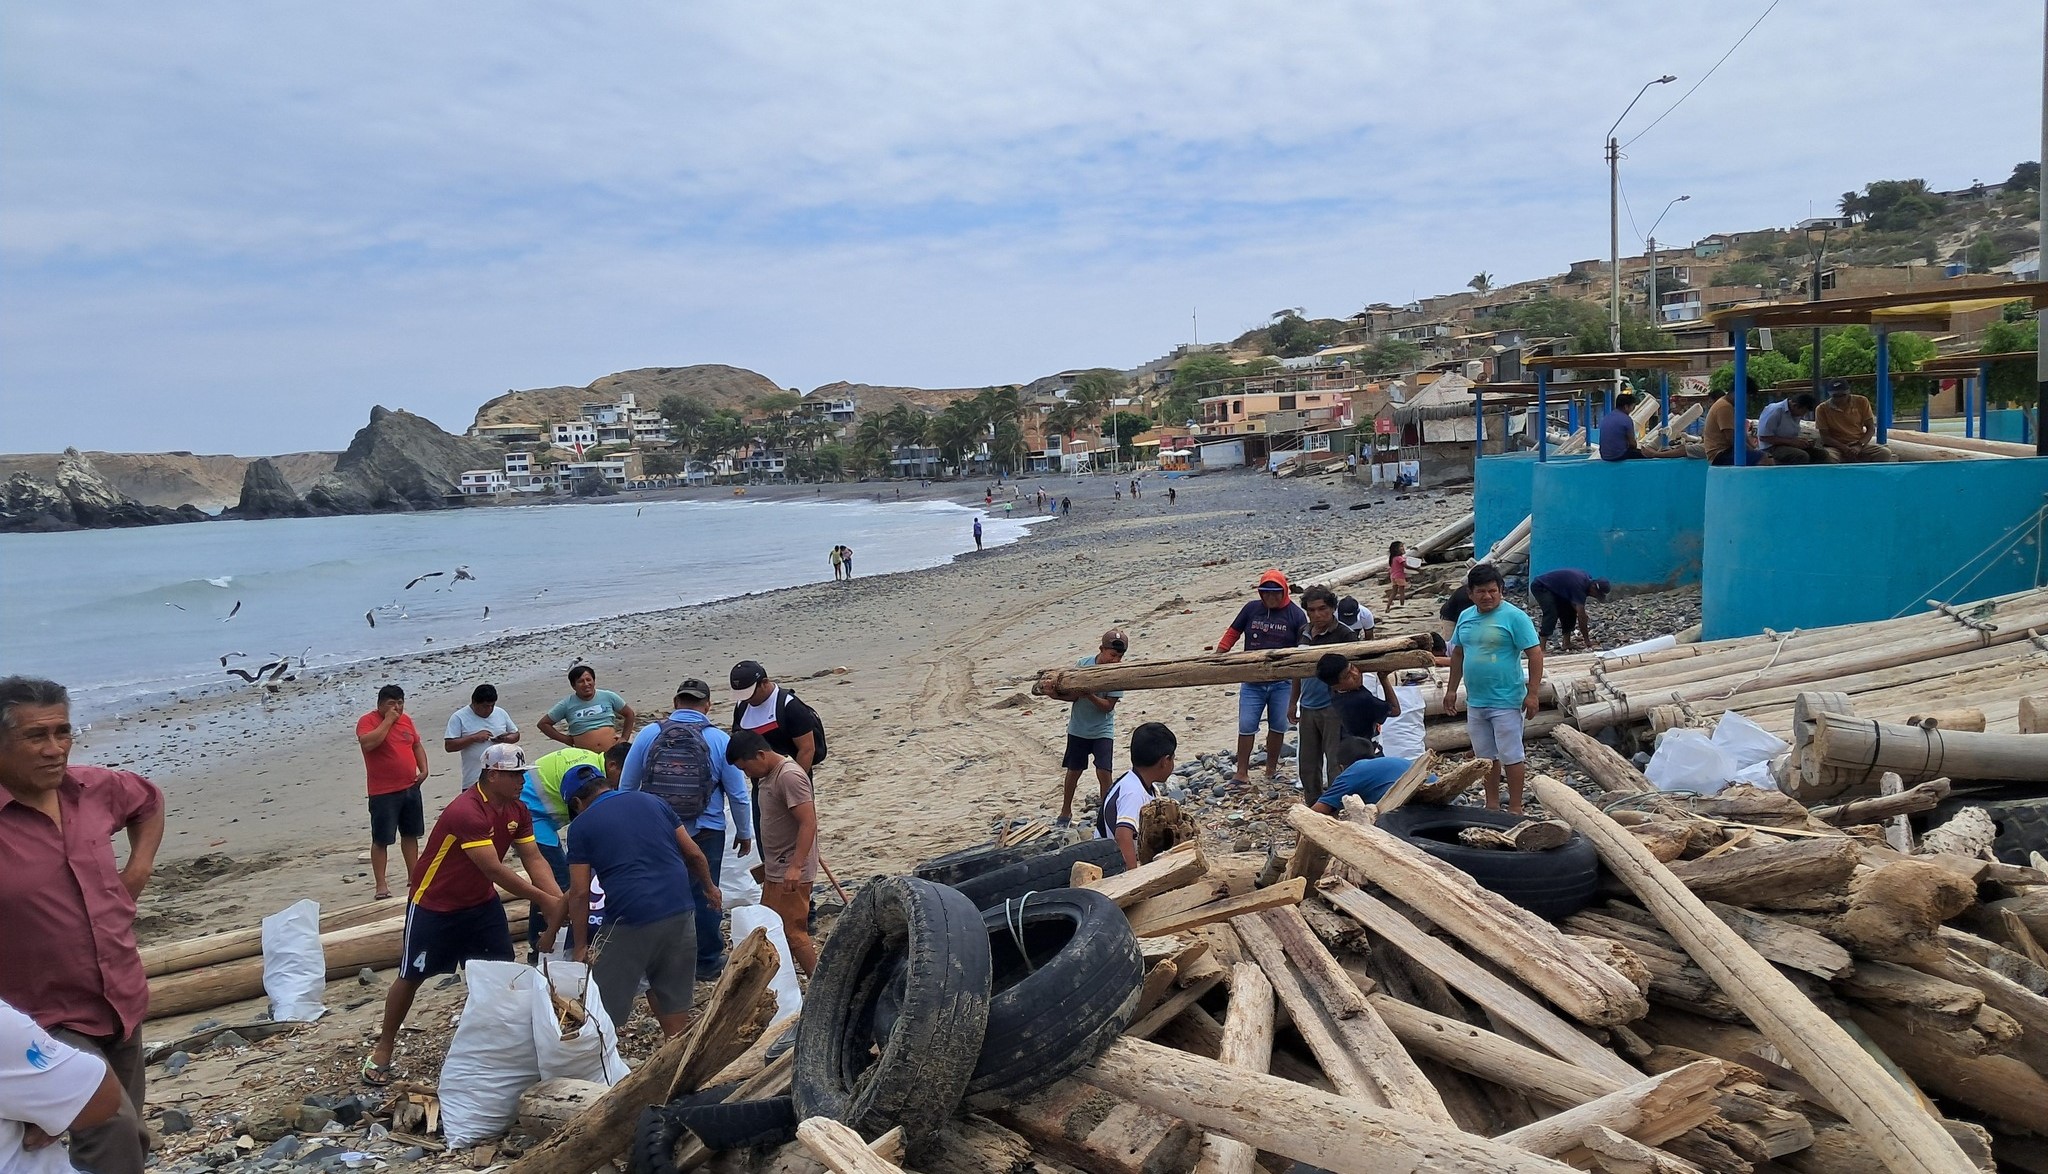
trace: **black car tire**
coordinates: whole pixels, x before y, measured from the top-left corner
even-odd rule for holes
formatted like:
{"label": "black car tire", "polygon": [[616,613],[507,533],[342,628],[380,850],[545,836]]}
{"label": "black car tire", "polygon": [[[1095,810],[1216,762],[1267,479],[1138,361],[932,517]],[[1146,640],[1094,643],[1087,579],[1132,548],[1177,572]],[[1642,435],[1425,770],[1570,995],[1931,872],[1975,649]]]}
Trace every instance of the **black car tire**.
{"label": "black car tire", "polygon": [[965,1097],[969,1108],[986,1109],[1009,1103],[1061,1079],[1093,1060],[1132,1023],[1145,973],[1139,944],[1123,911],[1109,898],[1092,890],[1063,888],[1015,899],[984,911],[983,919],[990,942],[992,985],[987,1029]]}
{"label": "black car tire", "polygon": [[953,885],[1054,850],[1059,844],[1058,838],[1041,836],[1018,844],[1004,846],[995,841],[948,853],[916,865],[911,874],[918,878],[944,884]]}
{"label": "black car tire", "polygon": [[1398,808],[1381,816],[1377,826],[1466,873],[1479,885],[1540,916],[1557,921],[1591,905],[1599,886],[1599,860],[1594,846],[1576,831],[1563,845],[1535,853],[1474,848],[1458,841],[1456,832],[1469,826],[1505,830],[1524,822],[1525,817],[1483,808],[1427,805]]}
{"label": "black car tire", "polygon": [[710,1149],[716,1151],[738,1149],[759,1145],[786,1143],[795,1139],[798,1120],[791,1097],[787,1095],[754,1100],[670,1107],[670,1116],[693,1133]]}
{"label": "black car tire", "polygon": [[[882,878],[866,886],[847,909],[821,955],[798,1027],[792,1086],[793,1103],[800,1117],[827,1116],[871,1138],[899,1125],[913,1142],[933,1132],[958,1106],[979,1055],[989,1012],[990,966],[989,937],[972,902],[950,887],[914,878]],[[904,958],[902,1010],[877,1039],[875,1009],[898,953]]]}
{"label": "black car tire", "polygon": [[1926,817],[1927,828],[1938,826],[1963,808],[1975,806],[1983,809],[1997,827],[1997,835],[1991,846],[1994,855],[2003,863],[2027,866],[2032,852],[2048,853],[2048,799],[1973,799],[1966,796],[1945,801]]}
{"label": "black car tire", "polygon": [[978,875],[953,886],[984,910],[1031,892],[1045,892],[1068,887],[1072,864],[1086,862],[1102,868],[1105,876],[1124,872],[1123,858],[1115,840],[1089,839]]}

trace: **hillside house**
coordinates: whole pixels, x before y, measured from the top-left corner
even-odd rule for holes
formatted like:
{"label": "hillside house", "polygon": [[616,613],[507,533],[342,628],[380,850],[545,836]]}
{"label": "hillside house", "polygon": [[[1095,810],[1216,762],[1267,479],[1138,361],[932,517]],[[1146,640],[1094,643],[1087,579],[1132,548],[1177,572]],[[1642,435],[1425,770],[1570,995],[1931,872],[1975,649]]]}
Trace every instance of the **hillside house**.
{"label": "hillside house", "polygon": [[1697,259],[1705,259],[1719,256],[1726,252],[1731,242],[1727,234],[1712,234],[1694,241],[1693,254]]}
{"label": "hillside house", "polygon": [[499,470],[487,469],[465,471],[460,475],[459,484],[460,493],[465,496],[494,496],[507,490],[505,475]]}
{"label": "hillside house", "polygon": [[555,486],[564,491],[570,491],[587,474],[596,474],[616,489],[623,490],[645,477],[641,454],[636,451],[628,451],[603,460],[557,462],[550,468]]}
{"label": "hillside house", "polygon": [[531,453],[524,451],[513,451],[505,454],[502,478],[506,489],[515,493],[530,493],[543,492],[551,486],[552,478],[536,471]]}

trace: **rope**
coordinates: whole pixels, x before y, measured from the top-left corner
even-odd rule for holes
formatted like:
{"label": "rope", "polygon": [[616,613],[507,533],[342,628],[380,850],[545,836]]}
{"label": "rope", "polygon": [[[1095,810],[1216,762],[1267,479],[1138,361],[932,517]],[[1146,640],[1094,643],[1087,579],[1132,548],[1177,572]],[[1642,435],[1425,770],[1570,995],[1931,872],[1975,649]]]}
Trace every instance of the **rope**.
{"label": "rope", "polygon": [[1796,628],[1778,637],[1777,645],[1768,663],[1748,678],[1733,685],[1726,691],[1717,695],[1702,696],[1699,700],[1708,701],[1725,700],[1744,688],[1758,680],[1774,666],[1791,639],[1801,631]]}
{"label": "rope", "polygon": [[[2029,536],[2029,527],[2037,545],[2037,565],[2034,586],[2041,586],[2039,548],[2044,520],[2048,518],[2048,505],[2039,507],[2009,530],[1997,537],[1925,591],[1917,594],[1918,599],[1936,598],[1942,594],[1941,589],[1970,566],[1982,560],[1981,569],[1949,594],[1966,597],[1966,591],[2006,554]],[[1896,619],[1904,616],[1918,605],[1909,604],[1889,618]]]}
{"label": "rope", "polygon": [[1036,972],[1022,938],[1025,906],[1031,896],[1036,895],[1034,890],[1014,899],[1006,899],[1004,903],[1004,920],[1028,974]]}

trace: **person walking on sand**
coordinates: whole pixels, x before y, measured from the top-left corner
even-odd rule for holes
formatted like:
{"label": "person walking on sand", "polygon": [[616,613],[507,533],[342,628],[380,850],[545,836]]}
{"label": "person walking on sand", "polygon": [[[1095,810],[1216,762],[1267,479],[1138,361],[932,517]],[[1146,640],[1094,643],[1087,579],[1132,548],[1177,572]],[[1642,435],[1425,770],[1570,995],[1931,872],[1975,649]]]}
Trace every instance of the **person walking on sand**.
{"label": "person walking on sand", "polygon": [[[1490,564],[1481,563],[1468,571],[1467,586],[1474,604],[1461,615],[1454,630],[1443,704],[1446,715],[1458,713],[1460,680],[1467,686],[1469,706],[1466,722],[1474,756],[1493,761],[1486,783],[1486,807],[1499,810],[1502,774],[1506,774],[1509,812],[1522,814],[1525,771],[1523,739],[1524,723],[1537,715],[1544,660],[1543,644],[1527,614],[1504,599],[1504,576]],[[1524,656],[1528,665],[1526,680],[1521,669]]]}
{"label": "person walking on sand", "polygon": [[[164,794],[146,778],[132,772],[68,763],[74,736],[67,690],[50,680],[12,676],[0,680],[0,861],[0,906],[9,910],[7,948],[14,961],[0,968],[0,997],[60,1042],[101,1059],[119,1083],[118,1108],[110,1118],[71,1132],[70,1163],[98,1174],[144,1174],[147,1139],[141,1120],[146,1094],[141,1033],[149,1002],[148,982],[134,933],[136,901],[150,880],[165,826]],[[126,865],[117,865],[110,839],[123,833],[129,850]],[[0,1112],[2,1116],[40,1126],[40,1120]]]}
{"label": "person walking on sand", "polygon": [[1070,516],[1071,510],[1071,496],[1063,496],[1060,500],[1060,512],[1061,516]]}
{"label": "person walking on sand", "polygon": [[1177,500],[1177,488],[1170,484],[1167,491],[1168,501],[1170,506],[1176,504]]}
{"label": "person walking on sand", "polygon": [[842,562],[846,579],[850,581],[854,576],[854,553],[849,546],[842,545],[840,549]]}
{"label": "person walking on sand", "polygon": [[[706,859],[710,886],[720,883],[727,833],[727,809],[730,804],[734,855],[744,858],[753,842],[751,803],[745,776],[728,758],[730,735],[709,722],[710,684],[690,677],[679,684],[673,699],[674,709],[667,719],[650,725],[635,738],[621,770],[617,788],[624,792],[647,791],[663,799],[684,823],[694,844]],[[706,891],[697,893],[695,942],[697,979],[714,980],[726,962],[718,908]]]}
{"label": "person walking on sand", "polygon": [[424,827],[422,785],[430,773],[425,749],[409,716],[404,712],[405,694],[400,686],[388,683],[379,690],[376,709],[358,719],[355,731],[365,763],[372,844],[370,861],[376,899],[392,897],[387,878],[389,847],[399,843],[408,873],[415,866]]}
{"label": "person walking on sand", "polygon": [[521,733],[509,714],[497,706],[498,694],[493,684],[483,683],[473,690],[470,704],[451,714],[444,736],[444,752],[460,755],[463,786],[474,785],[480,773],[482,757],[487,745],[518,743]]}
{"label": "person walking on sand", "polygon": [[1130,748],[1131,768],[1105,793],[1095,828],[1098,837],[1115,841],[1122,855],[1126,871],[1139,867],[1136,841],[1142,810],[1156,795],[1156,788],[1173,773],[1177,740],[1170,728],[1159,722],[1146,722],[1133,732]]}
{"label": "person walking on sand", "polygon": [[1390,543],[1388,561],[1389,586],[1385,603],[1388,611],[1407,598],[1408,578],[1405,543],[1395,541]]}
{"label": "person walking on sand", "polygon": [[810,896],[820,860],[817,844],[818,824],[812,780],[799,763],[776,752],[760,734],[744,730],[734,735],[728,752],[734,763],[757,785],[757,808],[763,876],[762,904],[782,920],[792,960],[805,977],[815,974],[818,953],[810,932]]}
{"label": "person walking on sand", "polygon": [[843,578],[843,569],[841,553],[841,548],[835,544],[831,549],[829,557],[834,580],[838,581]]}
{"label": "person walking on sand", "polygon": [[[1313,803],[1323,788],[1324,782],[1338,772],[1337,752],[1342,736],[1339,712],[1332,707],[1333,695],[1330,686],[1316,677],[1291,682],[1288,721],[1299,728],[1298,779],[1306,803]],[[1300,639],[1303,646],[1347,644],[1357,641],[1357,633],[1337,619],[1337,596],[1329,587],[1317,585],[1304,590],[1300,602],[1308,621]]]}
{"label": "person walking on sand", "polygon": [[[550,926],[542,941],[550,946],[564,914],[563,897],[546,860],[537,849],[529,815],[519,799],[528,764],[522,747],[501,744],[486,751],[478,784],[466,788],[438,816],[428,842],[429,849],[410,873],[398,973],[387,993],[379,1038],[360,1068],[362,1080],[372,1085],[388,1085],[394,1074],[393,1058],[398,1032],[423,981],[472,960],[514,960],[507,914],[496,890],[501,887],[530,902]],[[503,862],[507,849],[517,850],[525,876]]]}
{"label": "person walking on sand", "polygon": [[981,517],[977,515],[973,522],[972,533],[976,551],[981,551],[983,547],[983,529]]}
{"label": "person walking on sand", "polygon": [[[1290,600],[1287,576],[1276,568],[1262,571],[1257,584],[1257,597],[1241,608],[1213,649],[1228,653],[1241,637],[1248,652],[1296,647],[1309,621],[1304,611]],[[1296,683],[1287,680],[1264,682],[1247,682],[1240,686],[1238,729],[1234,782],[1249,783],[1249,760],[1262,718],[1267,726],[1265,776],[1269,783],[1275,778],[1289,726],[1287,711]]]}
{"label": "person walking on sand", "polygon": [[[1121,691],[1057,693],[1054,699],[1072,703],[1062,763],[1064,773],[1061,811],[1057,823],[1062,827],[1070,825],[1078,779],[1092,756],[1098,785],[1098,800],[1108,793],[1115,750],[1114,708],[1122,695]],[[1118,628],[1102,633],[1097,654],[1077,660],[1077,668],[1119,663],[1128,649],[1128,636]]]}
{"label": "person walking on sand", "polygon": [[683,817],[668,802],[650,791],[617,791],[603,774],[579,770],[565,780],[563,797],[572,815],[569,842],[571,886],[565,901],[573,960],[584,963],[590,956],[590,914],[593,880],[604,892],[606,941],[589,973],[605,1009],[618,1024],[630,1018],[634,994],[645,980],[648,1009],[670,1040],[690,1026],[698,971],[697,930],[706,915],[716,930],[723,896]]}
{"label": "person walking on sand", "polygon": [[594,669],[586,664],[577,664],[567,672],[573,693],[557,702],[537,724],[542,734],[557,742],[602,753],[618,740],[631,740],[637,721],[637,714],[618,693],[597,689]]}

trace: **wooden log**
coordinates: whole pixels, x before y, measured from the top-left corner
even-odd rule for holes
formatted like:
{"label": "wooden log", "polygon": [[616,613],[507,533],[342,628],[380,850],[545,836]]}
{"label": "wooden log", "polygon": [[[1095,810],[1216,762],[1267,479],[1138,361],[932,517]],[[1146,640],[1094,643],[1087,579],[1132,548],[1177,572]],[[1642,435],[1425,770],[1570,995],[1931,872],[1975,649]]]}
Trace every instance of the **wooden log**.
{"label": "wooden log", "polygon": [[2048,781],[2048,744],[2031,735],[1978,733],[1923,728],[1823,713],[1816,724],[1814,739],[1818,756],[1823,765],[1852,770],[1893,770],[1909,783],[1942,776],[1985,780]]}
{"label": "wooden log", "polygon": [[1935,709],[1907,716],[1906,724],[1919,726],[1925,729],[1938,729],[1985,733],[1986,723],[1984,710],[1970,706],[1944,709]]}
{"label": "wooden log", "polygon": [[1053,697],[1069,697],[1088,692],[1126,691],[1304,679],[1315,675],[1317,661],[1333,651],[1344,655],[1368,674],[1434,666],[1428,635],[1411,635],[1342,644],[1242,652],[1212,653],[1168,660],[1130,660],[1104,665],[1047,669],[1039,673],[1032,692]]}
{"label": "wooden log", "polygon": [[1646,822],[1627,825],[1627,830],[1639,839],[1659,861],[1667,863],[1677,860],[1690,846],[1694,832],[1687,824],[1693,821],[1680,822],[1673,820],[1653,819]]}
{"label": "wooden log", "polygon": [[977,1114],[947,1120],[928,1141],[918,1157],[918,1174],[1050,1174],[1046,1167],[1036,1161],[1029,1142],[1021,1136]]}
{"label": "wooden log", "polygon": [[[1091,1174],[1153,1174],[1185,1168],[1199,1134],[1183,1119],[1123,1090],[1096,1081],[1084,1068],[1085,1079],[1069,1077],[987,1113],[991,1119],[1026,1138],[1036,1150]],[[1199,1063],[1215,1063],[1141,1041],[1125,1040],[1111,1046],[1142,1048]]]}
{"label": "wooden log", "polygon": [[1552,739],[1604,791],[1611,793],[1653,793],[1656,789],[1630,761],[1594,737],[1576,728],[1561,725],[1551,732]]}
{"label": "wooden log", "polygon": [[2009,1127],[2048,1135],[2048,1079],[2016,1058],[2000,1055],[1967,1055],[1956,1050],[1937,1032],[1914,1031],[1877,1017],[1859,1020],[1875,1042],[1917,1082],[1942,1097],[2005,1122]]}
{"label": "wooden log", "polygon": [[[1385,575],[1389,561],[1382,555],[1364,562],[1346,565],[1320,575],[1298,574],[1292,577],[1294,581],[1334,586]],[[1474,516],[1468,512],[1409,546],[1409,553],[1422,556],[1454,546],[1472,534],[1474,529]]]}
{"label": "wooden log", "polygon": [[704,1082],[707,1087],[750,1080],[768,1066],[767,1052],[783,1037],[794,1031],[801,1015],[792,1015],[769,1025],[746,1051],[724,1068],[715,1073]]}
{"label": "wooden log", "polygon": [[1207,863],[1198,846],[1191,843],[1159,856],[1135,869],[1101,879],[1087,886],[1109,897],[1121,908],[1128,908],[1143,899],[1161,894],[1194,882],[1207,870]]}
{"label": "wooden log", "polygon": [[1776,964],[1831,979],[1853,971],[1854,963],[1848,951],[1819,933],[1780,918],[1714,901],[1707,901],[1707,907],[1763,957]]}
{"label": "wooden log", "polygon": [[1875,1065],[1862,1049],[1713,913],[1666,866],[1657,862],[1636,840],[1565,785],[1540,774],[1531,780],[1537,797],[1551,815],[1566,820],[1593,843],[1605,862],[1790,1061],[1792,1067],[1816,1086],[1836,1112],[1867,1137],[1885,1165],[1894,1172],[1971,1170],[1967,1157],[1943,1129]]}
{"label": "wooden log", "polygon": [[1588,1127],[1603,1126],[1650,1146],[1660,1145],[1700,1125],[1715,1115],[1718,1085],[1730,1076],[1730,1069],[1718,1060],[1706,1059],[1646,1079],[1532,1124],[1500,1135],[1496,1140],[1551,1157],[1564,1157],[1576,1149],[1581,1135]]}
{"label": "wooden log", "polygon": [[1894,435],[1908,442],[1925,446],[1932,446],[1992,456],[2013,457],[2031,457],[2036,455],[2032,445],[1908,429],[1899,429],[1888,433],[1888,440]]}
{"label": "wooden log", "polygon": [[[1247,951],[1266,973],[1278,997],[1339,1093],[1455,1127],[1454,1122],[1439,1093],[1417,1067],[1385,1023],[1365,1003],[1364,995],[1297,917],[1274,911],[1237,919],[1232,923]],[[1311,959],[1308,966],[1290,965],[1290,945]]]}
{"label": "wooden log", "polygon": [[1219,876],[1213,870],[1192,884],[1144,899],[1125,908],[1126,915],[1133,925],[1163,923],[1202,907],[1227,898],[1251,892],[1255,887],[1249,878]]}
{"label": "wooden log", "polygon": [[1596,1099],[1641,1079],[1641,1074],[1628,1070],[1631,1081],[1621,1081],[1562,1060],[1479,1027],[1405,1002],[1386,994],[1371,994],[1367,999],[1399,1041],[1412,1052],[1507,1088],[1523,1090],[1531,1096],[1555,1106],[1567,1107]]}
{"label": "wooden log", "polygon": [[[1930,855],[1954,854],[1970,858],[1984,857],[1999,834],[1997,826],[1982,807],[1964,807],[1925,834],[1917,851]],[[1909,846],[1899,850],[1910,851],[1915,850]]]}
{"label": "wooden log", "polygon": [[1136,1013],[1140,1020],[1162,1001],[1173,987],[1173,983],[1178,971],[1176,964],[1169,959],[1153,966],[1146,972],[1140,990]]}
{"label": "wooden log", "polygon": [[[1242,963],[1235,968],[1217,1061],[1227,1066],[1254,1073],[1267,1073],[1271,1062],[1275,1021],[1275,995],[1263,971],[1258,964]],[[1252,1174],[1256,1166],[1256,1149],[1240,1141],[1214,1132],[1205,1134],[1194,1174]]]}
{"label": "wooden log", "polygon": [[1850,886],[1846,910],[1839,914],[1787,914],[1788,919],[1818,930],[1859,955],[1910,964],[1938,961],[1942,956],[1941,923],[1967,909],[1975,900],[1975,885],[1937,864],[1923,859],[1905,858],[1857,873]]}
{"label": "wooden log", "polygon": [[876,1154],[858,1134],[849,1127],[825,1117],[813,1117],[798,1123],[798,1140],[834,1174],[903,1174],[902,1168]]}
{"label": "wooden log", "polygon": [[1409,766],[1372,806],[1381,814],[1395,810],[1407,803],[1436,770],[1438,763],[1437,756],[1426,749],[1422,755],[1413,760]]}
{"label": "wooden log", "polygon": [[1104,871],[1100,866],[1084,861],[1075,861],[1070,869],[1069,887],[1086,887],[1104,878]]}
{"label": "wooden log", "polygon": [[1929,969],[1941,981],[1960,986],[1982,996],[1985,1005],[2011,1018],[2020,1031],[2019,1037],[2001,1049],[2039,1072],[2048,1073],[2048,997],[1989,967],[1981,965],[1959,951],[1951,950]]}
{"label": "wooden log", "polygon": [[1592,1041],[1545,1006],[1418,927],[1388,905],[1341,880],[1326,880],[1319,891],[1331,905],[1360,921],[1373,934],[1391,944],[1406,957],[1478,1003],[1500,1022],[1514,1023],[1516,1030],[1555,1056],[1623,1084],[1640,1079],[1641,1074],[1605,1048]]}
{"label": "wooden log", "polygon": [[609,1086],[597,1082],[567,1078],[554,1078],[537,1083],[519,1097],[516,1132],[538,1139],[551,1136],[571,1120],[589,1108],[608,1091]]}
{"label": "wooden log", "polygon": [[[151,978],[262,956],[261,927],[257,926],[146,947],[140,950],[146,976]],[[387,921],[402,922],[405,903],[386,900],[370,902],[323,911],[319,919],[319,930],[323,934],[357,926]]]}
{"label": "wooden log", "polygon": [[[728,1041],[735,1024],[701,1013],[684,1033],[663,1043],[647,1060],[612,1087],[595,1104],[511,1164],[507,1174],[588,1174],[627,1149],[639,1114],[647,1106],[665,1102],[680,1073],[717,1071],[726,1061],[710,1064],[710,1058],[723,1053],[729,1060],[745,1050],[750,1038],[733,1049]],[[707,1008],[723,1005],[737,1012],[750,1012],[773,976],[775,953],[763,930],[757,930],[734,951]],[[765,967],[757,963],[764,956],[770,961]],[[733,995],[720,1000],[729,989]]]}
{"label": "wooden log", "polygon": [[2048,733],[2048,693],[2037,696],[2029,696],[2021,698],[2018,703],[2018,729],[2021,734],[2035,734]]}
{"label": "wooden log", "polygon": [[742,1055],[760,1038],[777,1007],[768,987],[779,967],[780,957],[763,929],[756,929],[732,950],[712,994],[695,1022],[712,1025],[706,1030],[690,1033],[693,1041],[676,1068],[663,1103],[704,1087],[706,1079]]}
{"label": "wooden log", "polygon": [[1847,881],[1861,859],[1854,840],[1845,836],[1799,839],[1765,847],[1747,848],[1697,860],[1674,862],[1667,867],[1697,897],[1741,905],[1766,905],[1788,896],[1839,886]]}
{"label": "wooden log", "polygon": [[[1466,724],[1462,719],[1430,723],[1425,729],[1425,744],[1428,749],[1439,752],[1464,751],[1472,747]],[[1544,710],[1524,723],[1524,738],[1531,741],[1552,733],[1567,722],[1567,717],[1557,710]]]}
{"label": "wooden log", "polygon": [[1215,1132],[1225,1133],[1264,1151],[1321,1167],[1336,1174],[1375,1174],[1393,1170],[1471,1174],[1503,1174],[1522,1171],[1559,1172],[1570,1168],[1511,1146],[1355,1099],[1300,1086],[1274,1076],[1251,1073],[1137,1041],[1119,1040],[1079,1073],[1087,1081]]}
{"label": "wooden log", "polygon": [[1579,1021],[1600,1026],[1639,1018],[1648,1007],[1641,993],[1618,972],[1587,955],[1549,923],[1476,884],[1468,876],[1394,836],[1374,828],[1342,823],[1298,806],[1287,813],[1287,819],[1301,835],[1319,842],[1326,850],[1540,992]]}
{"label": "wooden log", "polygon": [[1494,764],[1490,759],[1476,758],[1470,759],[1439,771],[1436,778],[1425,783],[1416,790],[1410,801],[1417,804],[1448,805],[1471,788],[1480,784],[1490,772]]}
{"label": "wooden log", "polygon": [[1947,799],[1951,789],[1951,781],[1944,777],[1921,782],[1895,795],[1858,799],[1839,805],[1810,808],[1811,817],[1826,823],[1842,827],[1877,823],[1898,816],[1931,810]]}
{"label": "wooden log", "polygon": [[1229,921],[1243,914],[1298,903],[1305,897],[1307,881],[1298,877],[1269,887],[1195,908],[1179,915],[1133,924],[1133,930],[1143,936],[1177,933],[1218,922]]}

